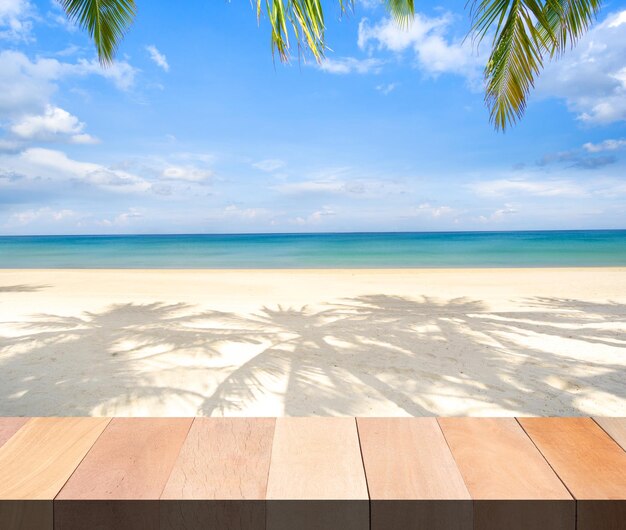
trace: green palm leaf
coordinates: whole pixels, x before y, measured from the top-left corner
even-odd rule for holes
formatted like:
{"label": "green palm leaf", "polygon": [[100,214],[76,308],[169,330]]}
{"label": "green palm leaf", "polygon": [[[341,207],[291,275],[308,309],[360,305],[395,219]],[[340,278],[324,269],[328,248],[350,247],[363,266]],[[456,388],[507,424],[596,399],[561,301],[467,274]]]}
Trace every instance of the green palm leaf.
{"label": "green palm leaf", "polygon": [[386,0],[388,10],[399,24],[404,26],[408,24],[413,16],[414,16],[415,10],[414,0]]}
{"label": "green palm leaf", "polygon": [[60,0],[61,5],[70,20],[76,23],[90,34],[96,46],[101,64],[110,64],[113,60],[120,43],[135,18],[136,9],[134,0]]}
{"label": "green palm leaf", "polygon": [[545,49],[552,56],[563,53],[569,47],[573,47],[581,36],[587,31],[596,18],[601,6],[601,0],[554,0],[545,6],[545,16],[548,28],[542,27],[538,28],[542,35],[547,35],[550,31],[555,38],[552,42],[552,46]]}
{"label": "green palm leaf", "polygon": [[539,71],[542,65],[542,46],[540,45],[533,17],[537,12],[542,16],[542,10],[533,2],[532,10],[524,0],[497,0],[493,2],[483,0],[479,8],[480,15],[476,18],[475,26],[480,38],[496,23],[496,36],[491,54],[485,69],[486,85],[486,102],[490,110],[492,121],[497,129],[503,129],[522,115],[525,109],[528,94],[534,82],[534,77]]}
{"label": "green palm leaf", "polygon": [[497,129],[503,130],[517,121],[524,114],[529,94],[543,66],[545,56],[555,56],[574,44],[584,34],[595,17],[601,0],[546,0],[545,4],[532,0],[482,0],[474,6],[473,15],[474,19],[473,30],[479,41],[488,33],[495,30],[492,51],[485,69],[486,91],[485,101],[489,109],[492,122]]}

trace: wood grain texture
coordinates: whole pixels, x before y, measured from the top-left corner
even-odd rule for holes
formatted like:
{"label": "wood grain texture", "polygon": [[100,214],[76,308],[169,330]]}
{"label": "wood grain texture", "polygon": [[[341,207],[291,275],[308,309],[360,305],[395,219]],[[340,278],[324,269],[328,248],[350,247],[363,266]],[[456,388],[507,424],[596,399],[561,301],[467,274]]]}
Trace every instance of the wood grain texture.
{"label": "wood grain texture", "polygon": [[602,428],[612,438],[626,451],[626,418],[604,418],[596,417],[594,419]]}
{"label": "wood grain texture", "polygon": [[10,417],[0,417],[0,448],[28,421],[28,418]]}
{"label": "wood grain texture", "polygon": [[0,529],[5,530],[53,530],[53,499],[109,422],[108,418],[34,418],[25,423],[0,449]]}
{"label": "wood grain texture", "polygon": [[295,528],[302,530],[369,530],[369,507],[367,487],[361,456],[355,418],[278,418],[276,422],[267,490],[267,530],[291,530]]}
{"label": "wood grain texture", "polygon": [[276,420],[267,418],[197,418],[194,423],[182,448],[161,498],[161,529],[182,530],[216,528],[227,530],[265,530],[265,499],[275,424]]}
{"label": "wood grain texture", "polygon": [[427,528],[431,530],[453,530],[472,529],[472,507],[471,498],[440,428],[435,418],[365,418],[356,420],[371,501],[371,530]]}
{"label": "wood grain texture", "polygon": [[577,500],[578,530],[626,530],[626,452],[597,424],[591,418],[526,418],[518,420],[523,427]]}
{"label": "wood grain texture", "polygon": [[0,448],[0,467],[3,479],[0,485],[0,499],[21,500],[53,500],[102,432],[109,422],[109,418],[34,418],[29,421]]}
{"label": "wood grain texture", "polygon": [[575,525],[575,504],[568,492],[529,438],[513,418],[444,418],[439,420],[443,432],[474,502],[474,529],[485,530],[506,528],[512,530],[573,530]]}
{"label": "wood grain texture", "polygon": [[159,500],[193,420],[182,418],[119,418],[112,420],[55,499],[55,530],[76,530],[88,528],[104,528],[148,530],[159,528]]}
{"label": "wood grain texture", "polygon": [[578,500],[626,500],[626,452],[590,418],[521,418],[520,423],[574,496]]}

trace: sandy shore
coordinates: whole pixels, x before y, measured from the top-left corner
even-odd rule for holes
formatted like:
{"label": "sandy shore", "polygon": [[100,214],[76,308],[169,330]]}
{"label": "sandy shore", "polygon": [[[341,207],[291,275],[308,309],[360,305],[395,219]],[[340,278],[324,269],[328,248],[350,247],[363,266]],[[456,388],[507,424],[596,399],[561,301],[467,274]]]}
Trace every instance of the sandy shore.
{"label": "sandy shore", "polygon": [[0,270],[0,415],[244,415],[248,416],[313,415],[607,415],[626,416],[626,268],[588,269],[396,270],[254,271]]}

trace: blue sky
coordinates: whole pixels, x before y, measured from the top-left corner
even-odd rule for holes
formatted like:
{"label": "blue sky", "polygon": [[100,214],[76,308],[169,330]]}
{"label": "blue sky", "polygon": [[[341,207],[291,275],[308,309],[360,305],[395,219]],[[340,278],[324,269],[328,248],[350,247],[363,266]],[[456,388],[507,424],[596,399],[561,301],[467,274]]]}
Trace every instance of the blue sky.
{"label": "blue sky", "polygon": [[183,9],[170,2],[138,1],[139,16],[112,67],[101,70],[88,37],[65,21],[57,5],[49,1],[0,0],[0,234],[382,231],[626,228],[626,2],[607,2],[597,24],[575,50],[547,66],[521,123],[503,135],[490,126],[481,91],[481,72],[487,50],[462,43],[468,24],[463,2],[425,3],[408,31],[393,25],[375,0],[358,2],[355,13],[341,17],[335,2],[326,2],[329,52],[323,64],[295,58],[289,66],[273,62],[266,21],[258,25],[249,1],[189,0]]}

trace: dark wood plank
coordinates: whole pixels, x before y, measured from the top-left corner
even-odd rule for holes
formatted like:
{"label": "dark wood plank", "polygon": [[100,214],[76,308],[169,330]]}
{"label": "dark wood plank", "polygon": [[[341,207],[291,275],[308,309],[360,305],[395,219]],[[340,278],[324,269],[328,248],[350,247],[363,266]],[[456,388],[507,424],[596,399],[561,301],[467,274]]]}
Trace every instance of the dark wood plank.
{"label": "dark wood plank", "polygon": [[474,530],[499,530],[505,528],[509,530],[575,530],[575,503],[559,479],[514,418],[442,418],[439,422],[474,503]]}
{"label": "dark wood plank", "polygon": [[355,418],[279,418],[276,422],[267,490],[267,530],[369,530],[369,507],[367,487],[361,456]]}
{"label": "dark wood plank", "polygon": [[57,496],[54,505],[55,530],[77,530],[97,528],[109,528],[119,530],[159,530],[159,500],[192,423],[192,419],[178,418],[117,418],[110,423]]}
{"label": "dark wood plank", "polygon": [[612,438],[626,451],[626,418],[613,418],[603,417],[605,418],[596,417],[594,419],[607,434]]}
{"label": "dark wood plank", "polygon": [[626,530],[626,452],[590,418],[524,418],[519,420],[524,429],[577,500],[578,530]]}
{"label": "dark wood plank", "polygon": [[431,530],[469,530],[473,528],[471,498],[440,428],[435,418],[359,418],[357,424],[371,503],[371,530],[413,530],[417,528],[427,528]]}
{"label": "dark wood plank", "polygon": [[0,417],[0,448],[28,421],[28,418],[12,417]]}
{"label": "dark wood plank", "polygon": [[33,418],[21,427],[0,449],[0,528],[4,530],[51,530],[53,526],[53,499],[73,472],[109,422],[109,418]]}
{"label": "dark wood plank", "polygon": [[265,500],[275,420],[267,418],[246,419],[242,418],[198,418],[194,422],[161,497],[161,528],[171,530],[201,530],[209,529],[238,530],[265,530]]}

